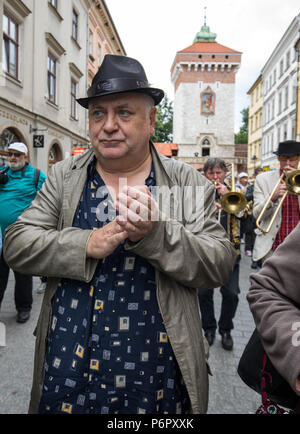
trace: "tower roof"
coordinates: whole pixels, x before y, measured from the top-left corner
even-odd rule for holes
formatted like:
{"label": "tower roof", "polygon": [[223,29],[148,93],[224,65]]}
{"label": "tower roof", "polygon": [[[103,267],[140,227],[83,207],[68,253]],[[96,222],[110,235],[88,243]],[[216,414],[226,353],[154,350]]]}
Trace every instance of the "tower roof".
{"label": "tower roof", "polygon": [[206,23],[206,8],[205,6],[204,19],[204,24],[201,28],[200,32],[197,33],[195,37],[194,42],[213,42],[216,40],[217,34],[210,32],[210,28]]}
{"label": "tower roof", "polygon": [[213,42],[216,40],[217,34],[215,33],[210,32],[210,27],[205,25],[203,27],[202,25],[200,32],[197,33],[195,37],[194,42],[200,41],[198,42]]}
{"label": "tower roof", "polygon": [[205,6],[204,19],[204,24],[201,28],[200,32],[197,33],[195,37],[192,45],[178,52],[179,53],[187,53],[212,54],[219,53],[217,54],[229,53],[242,54],[239,52],[217,43],[216,40],[217,34],[210,31],[210,27],[207,26],[206,17],[206,8]]}
{"label": "tower roof", "polygon": [[195,42],[190,46],[184,49],[179,51],[178,53],[196,53],[201,54],[228,53],[232,53],[241,54],[241,52],[232,49],[216,42],[204,42],[198,41],[196,42]]}

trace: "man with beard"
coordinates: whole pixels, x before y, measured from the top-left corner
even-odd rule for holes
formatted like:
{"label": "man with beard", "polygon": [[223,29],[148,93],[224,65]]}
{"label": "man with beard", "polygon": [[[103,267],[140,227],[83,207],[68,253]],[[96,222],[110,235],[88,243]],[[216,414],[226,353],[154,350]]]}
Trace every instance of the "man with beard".
{"label": "man with beard", "polygon": [[[25,209],[29,207],[46,178],[44,174],[33,167],[27,162],[28,151],[27,147],[24,143],[16,142],[8,146],[8,166],[4,167],[0,172],[0,226],[3,240],[5,231],[8,226],[15,222]],[[15,302],[17,313],[17,322],[22,323],[26,322],[29,318],[32,304],[32,276],[25,275],[14,271],[15,281]],[[2,302],[7,285],[9,273],[9,267],[5,260],[1,250],[0,265],[0,307]]]}

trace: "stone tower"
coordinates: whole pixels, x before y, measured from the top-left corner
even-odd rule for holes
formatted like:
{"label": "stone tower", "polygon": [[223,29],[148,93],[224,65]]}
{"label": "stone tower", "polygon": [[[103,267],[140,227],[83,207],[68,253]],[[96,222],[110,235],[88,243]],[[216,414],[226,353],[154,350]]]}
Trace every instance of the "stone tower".
{"label": "stone tower", "polygon": [[182,50],[177,52],[171,70],[171,77],[175,88],[173,130],[173,141],[179,145],[178,159],[186,162],[198,169],[202,169],[204,161],[209,157],[222,157],[228,162],[234,162],[234,116],[235,94],[235,77],[241,62],[241,53],[216,42],[216,34],[211,32],[206,23],[205,16],[204,25],[196,36],[192,45]]}

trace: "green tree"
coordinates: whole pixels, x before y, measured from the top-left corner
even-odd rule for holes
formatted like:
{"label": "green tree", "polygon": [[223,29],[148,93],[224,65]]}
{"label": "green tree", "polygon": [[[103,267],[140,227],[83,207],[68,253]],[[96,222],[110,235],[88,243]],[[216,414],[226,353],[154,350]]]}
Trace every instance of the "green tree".
{"label": "green tree", "polygon": [[240,112],[242,115],[242,124],[238,133],[236,134],[235,135],[235,144],[244,144],[248,143],[248,128],[249,112],[249,108],[245,108]]}
{"label": "green tree", "polygon": [[169,142],[173,142],[173,102],[168,99],[166,94],[161,103],[157,106],[157,110],[155,128],[155,132],[151,139],[154,142],[162,143]]}

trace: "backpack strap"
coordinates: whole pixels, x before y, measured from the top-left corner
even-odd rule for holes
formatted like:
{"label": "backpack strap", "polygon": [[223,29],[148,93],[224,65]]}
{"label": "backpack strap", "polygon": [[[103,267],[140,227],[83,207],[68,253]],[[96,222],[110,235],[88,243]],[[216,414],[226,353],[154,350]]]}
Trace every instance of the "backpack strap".
{"label": "backpack strap", "polygon": [[34,176],[35,178],[35,188],[37,189],[38,184],[39,180],[40,173],[40,169],[35,168]]}

